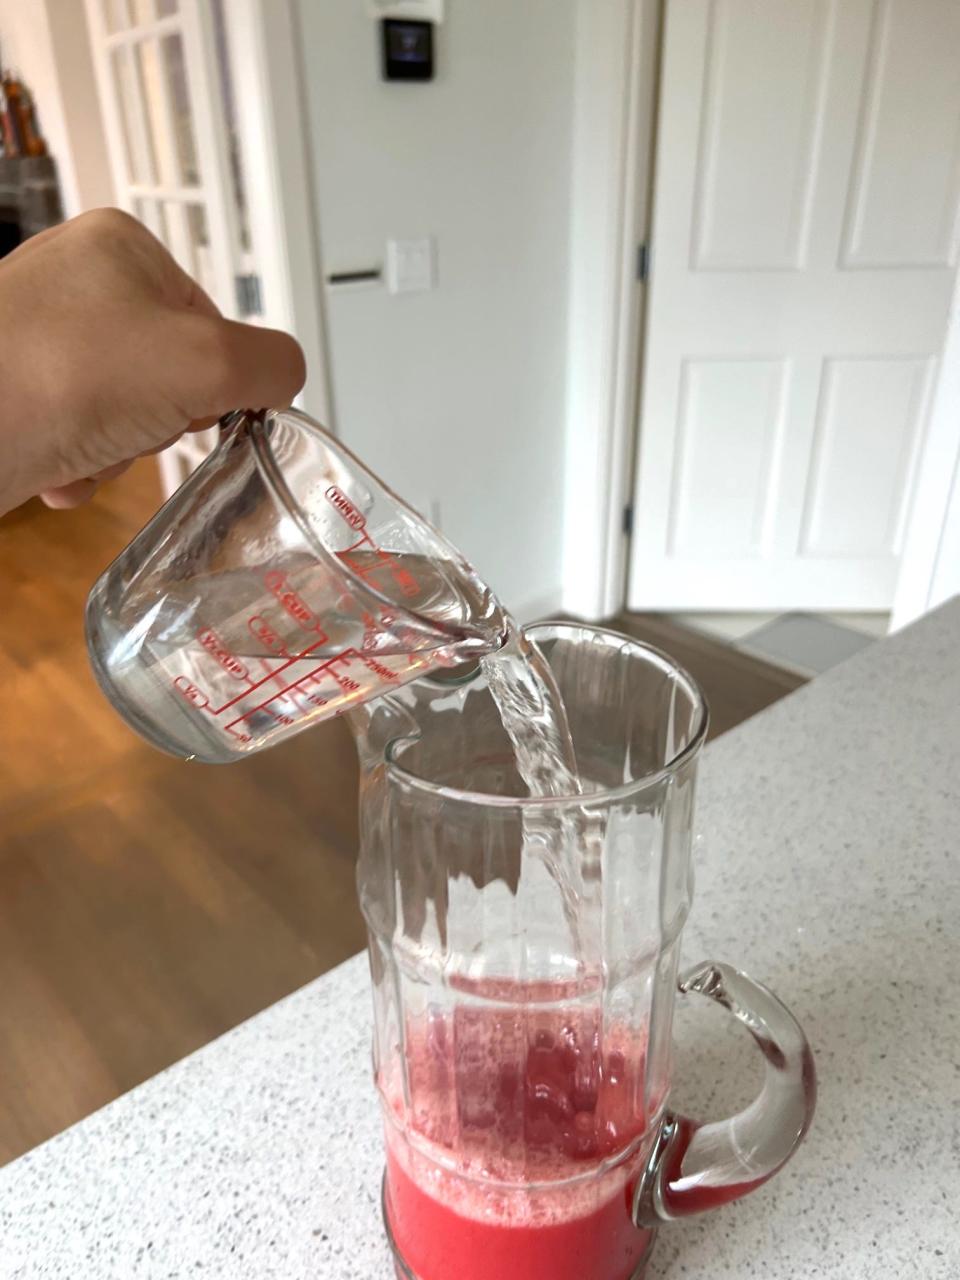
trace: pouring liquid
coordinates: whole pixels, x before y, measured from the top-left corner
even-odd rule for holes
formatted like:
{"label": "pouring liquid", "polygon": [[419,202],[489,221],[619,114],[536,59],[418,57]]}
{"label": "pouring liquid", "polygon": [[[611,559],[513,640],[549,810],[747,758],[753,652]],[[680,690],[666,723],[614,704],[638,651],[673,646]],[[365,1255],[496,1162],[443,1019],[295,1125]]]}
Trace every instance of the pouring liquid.
{"label": "pouring liquid", "polygon": [[[575,751],[559,688],[547,660],[510,618],[505,645],[481,659],[481,665],[504,728],[513,746],[517,769],[532,797],[571,797],[582,793]],[[524,816],[524,853],[539,858],[559,891],[580,973],[585,974],[600,957],[594,954],[599,928],[600,837],[588,809],[573,807],[562,811],[529,809]]]}
{"label": "pouring liquid", "polygon": [[[385,569],[369,555],[354,554],[350,566],[356,571],[402,578],[418,585],[420,594],[412,603],[436,624],[450,629],[450,653],[463,658],[478,654],[487,686],[513,750],[518,773],[531,797],[577,796],[581,791],[575,752],[559,689],[548,662],[509,614],[500,613],[496,626],[489,626],[490,594],[482,584],[460,579],[423,556],[396,554]],[[168,596],[165,606],[201,624],[204,615],[220,616],[218,642],[239,658],[243,671],[259,684],[272,669],[281,668],[280,693],[253,713],[243,727],[255,733],[274,722],[293,723],[313,708],[348,708],[363,695],[364,661],[374,668],[421,666],[424,673],[430,670],[431,655],[415,651],[416,637],[396,622],[390,627],[377,626],[370,615],[358,647],[363,655],[341,663],[331,662],[350,640],[355,621],[349,609],[327,612],[323,617],[324,637],[308,656],[291,660],[251,643],[250,606],[227,617],[226,601],[257,596],[262,578],[250,572],[241,578],[224,574],[209,581],[193,582],[175,602]],[[589,928],[584,917],[599,870],[598,840],[592,837],[585,810],[531,812],[525,814],[523,856],[539,859],[557,888],[577,958],[583,968]],[[329,567],[311,560],[286,568],[283,584],[307,603],[323,595]],[[264,604],[252,633],[255,639],[263,618],[275,618]]]}
{"label": "pouring liquid", "polygon": [[[151,600],[148,581],[141,583],[137,617],[149,616],[148,627],[131,620],[116,651],[130,668],[158,720],[169,710],[171,686],[202,710],[190,723],[199,736],[184,747],[204,759],[211,730],[252,745],[316,718],[341,713],[412,675],[425,674],[444,663],[479,657],[487,686],[514,752],[517,771],[531,797],[574,797],[581,792],[576,757],[559,690],[548,662],[467,564],[408,551],[374,551],[362,548],[327,556],[292,551],[278,562],[189,574],[173,579],[165,572]],[[580,971],[598,958],[600,845],[587,807],[531,808],[524,816],[523,849],[517,851],[518,862],[536,860],[545,868],[557,890]],[[399,589],[404,605],[389,606]]]}

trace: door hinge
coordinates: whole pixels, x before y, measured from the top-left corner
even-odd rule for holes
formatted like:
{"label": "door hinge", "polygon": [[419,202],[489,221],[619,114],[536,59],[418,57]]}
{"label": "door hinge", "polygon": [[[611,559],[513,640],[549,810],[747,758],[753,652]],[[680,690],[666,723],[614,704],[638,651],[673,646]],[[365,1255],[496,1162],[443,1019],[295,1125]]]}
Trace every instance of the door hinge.
{"label": "door hinge", "polygon": [[632,503],[623,508],[622,531],[625,536],[632,536],[633,528],[633,523],[634,509]]}
{"label": "door hinge", "polygon": [[262,303],[261,284],[259,276],[255,274],[243,274],[235,276],[236,301],[239,313],[243,316],[258,315],[263,315]]}
{"label": "door hinge", "polygon": [[641,282],[647,280],[649,265],[649,254],[647,242],[639,243],[637,248],[636,269],[636,279]]}

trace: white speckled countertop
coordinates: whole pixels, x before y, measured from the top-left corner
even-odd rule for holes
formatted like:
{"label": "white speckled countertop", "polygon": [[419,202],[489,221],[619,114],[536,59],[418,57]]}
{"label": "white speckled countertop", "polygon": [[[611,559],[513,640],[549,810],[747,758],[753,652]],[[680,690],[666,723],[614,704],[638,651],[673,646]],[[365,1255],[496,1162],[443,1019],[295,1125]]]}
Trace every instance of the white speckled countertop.
{"label": "white speckled countertop", "polygon": [[[960,599],[913,628],[878,644],[708,747],[699,804],[698,886],[684,945],[685,960],[729,959],[773,987],[798,1015],[814,1045],[820,1076],[820,1103],[813,1131],[797,1158],[775,1181],[742,1203],[662,1231],[648,1275],[689,1280],[904,1280],[955,1280],[960,1274],[960,1021],[957,1016],[960,921]],[[386,1280],[392,1275],[379,1221],[380,1133],[369,1071],[366,965],[357,957],[0,1171],[0,1280],[220,1277],[241,1280]],[[678,1105],[701,1115],[720,1115],[752,1093],[758,1070],[747,1043],[698,1002],[678,1015]]]}

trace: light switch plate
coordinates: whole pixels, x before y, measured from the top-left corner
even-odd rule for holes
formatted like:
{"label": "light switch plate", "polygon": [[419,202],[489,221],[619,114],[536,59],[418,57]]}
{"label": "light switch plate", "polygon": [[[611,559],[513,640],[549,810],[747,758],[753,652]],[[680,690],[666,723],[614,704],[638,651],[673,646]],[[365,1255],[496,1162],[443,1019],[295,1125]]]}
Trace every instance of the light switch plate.
{"label": "light switch plate", "polygon": [[436,270],[434,242],[432,236],[416,239],[392,239],[387,241],[386,266],[386,282],[389,293],[397,293],[433,290],[436,282]]}

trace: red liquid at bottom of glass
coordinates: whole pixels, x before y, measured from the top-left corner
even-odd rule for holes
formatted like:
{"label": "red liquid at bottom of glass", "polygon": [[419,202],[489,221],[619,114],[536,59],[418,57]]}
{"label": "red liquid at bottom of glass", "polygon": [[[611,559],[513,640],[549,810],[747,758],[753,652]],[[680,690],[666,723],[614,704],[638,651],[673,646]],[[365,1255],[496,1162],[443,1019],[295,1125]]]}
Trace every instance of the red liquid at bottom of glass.
{"label": "red liquid at bottom of glass", "polygon": [[635,1179],[621,1179],[621,1186],[593,1211],[579,1216],[525,1225],[463,1215],[419,1186],[391,1153],[388,1145],[386,1210],[394,1244],[408,1269],[420,1280],[633,1280],[651,1244],[651,1232],[636,1229],[630,1216]]}
{"label": "red liquid at bottom of glass", "polygon": [[597,1020],[589,1016],[472,1009],[406,1028],[405,1051],[407,1090],[404,1101],[385,1087],[387,1154],[386,1213],[395,1249],[416,1280],[631,1280],[640,1274],[652,1234],[634,1227],[631,1204],[646,1153],[644,1106],[645,1042],[635,1033],[608,1028],[602,1042]]}

